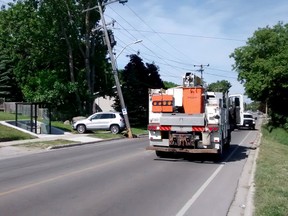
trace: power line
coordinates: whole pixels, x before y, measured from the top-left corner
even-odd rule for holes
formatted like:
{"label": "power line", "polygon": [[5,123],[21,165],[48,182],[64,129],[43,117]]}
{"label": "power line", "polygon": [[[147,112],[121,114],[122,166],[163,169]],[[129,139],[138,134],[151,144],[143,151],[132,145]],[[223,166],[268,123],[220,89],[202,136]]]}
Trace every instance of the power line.
{"label": "power line", "polygon": [[[165,50],[157,44],[148,38],[143,34],[141,32],[137,32],[140,33],[145,39],[145,41],[150,41],[150,43],[151,43],[156,47],[157,47],[161,50],[169,55],[171,55],[171,52],[169,52]],[[118,13],[110,7],[109,8],[116,14],[130,26],[135,30],[137,31],[135,27],[132,25]],[[140,44],[144,47],[152,53],[156,54],[154,55],[158,57],[158,55],[153,51],[145,45],[143,44],[145,43],[142,43]]]}
{"label": "power line", "polygon": [[[140,52],[140,56],[142,56],[142,59],[149,62],[153,62],[157,65],[167,66],[174,69],[178,69],[186,71],[194,71],[190,69],[192,68],[182,67],[165,63],[158,62],[149,58],[145,57],[144,57],[141,55],[147,56],[154,57],[154,55],[151,55],[146,53]],[[209,74],[208,75],[221,77],[233,79],[237,79],[237,77],[233,77],[225,75],[221,75],[218,73],[213,73],[205,72],[205,74]],[[162,72],[161,73],[167,76],[166,74],[168,74],[169,77],[176,77],[178,78],[180,76],[171,75],[175,73],[172,73],[170,70],[169,73],[164,73],[168,71],[167,70],[163,70],[161,69]],[[210,68],[212,67],[206,69],[208,70],[212,69],[212,71],[219,71],[227,73],[232,73],[232,71],[223,70],[215,68]],[[136,53],[139,52],[130,47],[129,50],[133,50],[131,51]],[[124,52],[129,55],[132,54],[127,51]],[[168,59],[164,59],[168,61],[174,61],[169,59]],[[196,70],[195,72],[200,72]],[[187,65],[191,65],[192,66],[191,64],[187,64]],[[125,44],[123,41],[122,42]],[[120,40],[121,42],[121,39]]]}
{"label": "power line", "polygon": [[[157,65],[162,65],[170,67],[174,69],[179,69],[187,71],[191,71],[191,68],[183,67],[176,66],[169,63],[166,61],[170,61],[178,64],[190,66],[192,67],[194,64],[185,63],[182,61],[178,61],[161,57],[148,47],[142,43],[140,44],[144,47],[153,54],[154,54],[153,57],[155,57],[164,62],[164,63],[149,59],[145,57],[142,57],[145,61],[149,61],[154,63]],[[171,33],[157,32],[150,27],[150,26],[146,24],[144,20],[135,13],[132,9],[128,7],[133,13],[135,15],[146,25],[151,29],[153,30],[151,31],[143,31],[141,32],[147,32],[157,34],[172,34],[174,33]],[[138,33],[142,33],[139,31],[125,19],[118,13],[110,7],[109,8],[123,20],[131,27],[135,30],[131,30],[133,31],[137,31]],[[234,77],[225,76],[217,74],[205,73],[214,76],[229,78],[234,79],[238,79]],[[118,25],[121,26],[124,31],[131,36],[136,39],[136,37],[129,32],[129,29],[123,28],[120,23],[117,22]],[[157,47],[163,50],[162,48],[149,39],[147,40],[149,41]],[[204,38],[223,39],[225,38],[206,37]],[[144,55],[153,56],[146,53],[142,52],[141,52],[141,56],[144,54]],[[178,77],[176,78],[180,77],[178,76],[171,75],[175,73],[171,73],[169,77]],[[228,73],[228,71],[223,70],[214,68],[217,70]],[[146,35],[141,34],[141,35],[147,39]],[[188,35],[180,34],[174,34],[175,35],[182,35],[186,36]],[[164,41],[162,36],[158,35],[158,36]],[[131,48],[129,49],[134,51],[132,52],[138,52]],[[167,71],[166,69],[164,74],[167,76],[166,73],[167,75]],[[161,73],[162,75],[164,70],[162,70],[161,68]],[[115,28],[114,26],[114,29],[121,29],[119,28]],[[198,36],[203,38],[205,37],[203,36]],[[188,36],[192,36],[194,35],[190,35]],[[123,42],[122,40],[123,44],[126,44]],[[196,36],[195,36],[193,37],[198,37]],[[234,40],[232,39],[231,39],[229,40]],[[127,53],[126,50],[125,53]],[[170,52],[169,55],[171,54]]]}
{"label": "power line", "polygon": [[[138,16],[138,19],[142,21],[146,26],[152,30],[152,34],[153,33],[157,34],[160,39],[162,39],[162,41],[163,41],[169,46],[173,49],[175,50],[182,55],[186,57],[186,54],[185,54],[181,51],[172,45],[164,38],[149,25],[133,10],[127,5],[126,6],[137,18]],[[192,61],[198,62],[194,60]],[[190,59],[188,60],[192,60],[193,59]]]}
{"label": "power line", "polygon": [[222,40],[229,41],[246,42],[246,40],[239,39],[227,38],[218,37],[208,36],[195,35],[189,34],[180,33],[166,32],[152,31],[144,30],[134,29],[130,29],[124,28],[126,29],[117,28],[117,30],[133,31],[149,33],[154,33],[168,35],[180,36],[187,37],[199,38],[206,39]]}

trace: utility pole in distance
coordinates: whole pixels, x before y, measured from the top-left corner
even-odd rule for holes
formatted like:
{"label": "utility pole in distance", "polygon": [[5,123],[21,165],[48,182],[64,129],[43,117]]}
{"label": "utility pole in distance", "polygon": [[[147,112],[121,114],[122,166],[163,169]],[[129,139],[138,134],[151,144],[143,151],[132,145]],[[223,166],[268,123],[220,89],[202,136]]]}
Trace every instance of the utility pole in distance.
{"label": "utility pole in distance", "polygon": [[[126,125],[128,136],[128,138],[133,138],[133,137],[128,116],[127,108],[126,108],[122,92],[119,80],[118,73],[116,65],[116,62],[113,54],[109,36],[108,33],[105,21],[103,14],[102,6],[99,0],[98,1],[98,7],[104,31],[105,38],[109,54],[111,63],[116,86],[119,98],[122,111]],[[125,3],[128,1],[118,0],[119,3]],[[106,4],[117,2],[115,0],[107,3]]]}
{"label": "utility pole in distance", "polygon": [[210,64],[204,65],[200,64],[202,65],[194,65],[194,67],[199,67],[201,68],[196,71],[200,71],[201,75],[201,80],[203,83],[203,75],[204,67],[208,67],[209,65]]}

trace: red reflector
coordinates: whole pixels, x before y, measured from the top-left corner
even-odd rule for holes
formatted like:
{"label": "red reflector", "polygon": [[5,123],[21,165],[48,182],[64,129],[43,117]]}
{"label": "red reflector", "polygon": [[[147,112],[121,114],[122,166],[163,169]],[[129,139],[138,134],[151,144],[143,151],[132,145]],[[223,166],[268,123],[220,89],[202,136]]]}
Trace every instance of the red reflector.
{"label": "red reflector", "polygon": [[171,130],[171,126],[160,126],[160,130],[163,131],[170,131]]}
{"label": "red reflector", "polygon": [[195,126],[197,127],[193,126],[192,127],[192,131],[198,131],[199,132],[204,131],[204,127],[199,127]]}
{"label": "red reflector", "polygon": [[148,130],[160,131],[158,130],[163,131],[170,131],[171,130],[171,126],[167,126],[153,125],[148,125]]}

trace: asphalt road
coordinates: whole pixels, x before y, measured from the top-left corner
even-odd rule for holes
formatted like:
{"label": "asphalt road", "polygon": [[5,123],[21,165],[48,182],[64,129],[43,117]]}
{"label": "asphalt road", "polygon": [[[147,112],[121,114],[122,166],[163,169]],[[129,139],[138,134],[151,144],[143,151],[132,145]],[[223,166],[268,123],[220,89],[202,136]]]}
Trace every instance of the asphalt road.
{"label": "asphalt road", "polygon": [[239,179],[250,149],[251,143],[255,141],[258,131],[241,130],[233,132],[231,148],[226,152],[222,162],[214,163],[213,158],[205,157],[162,159],[158,159],[153,151],[146,151],[145,147],[149,144],[147,138],[128,139],[97,143],[94,144],[55,150],[13,158],[1,160],[0,167],[0,216],[94,216],[98,215],[109,216],[178,216],[185,215],[210,216],[215,215],[219,216],[226,215],[233,200]]}

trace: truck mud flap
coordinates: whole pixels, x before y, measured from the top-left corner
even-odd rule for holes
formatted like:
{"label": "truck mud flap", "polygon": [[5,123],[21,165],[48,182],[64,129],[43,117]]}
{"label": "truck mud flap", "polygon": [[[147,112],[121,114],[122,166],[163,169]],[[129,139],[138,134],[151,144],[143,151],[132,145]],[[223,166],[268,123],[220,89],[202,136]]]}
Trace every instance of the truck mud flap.
{"label": "truck mud flap", "polygon": [[219,154],[219,150],[217,149],[188,149],[176,148],[160,147],[152,146],[148,146],[147,148],[146,146],[146,150],[151,150],[167,152],[171,152],[188,153],[204,153]]}

